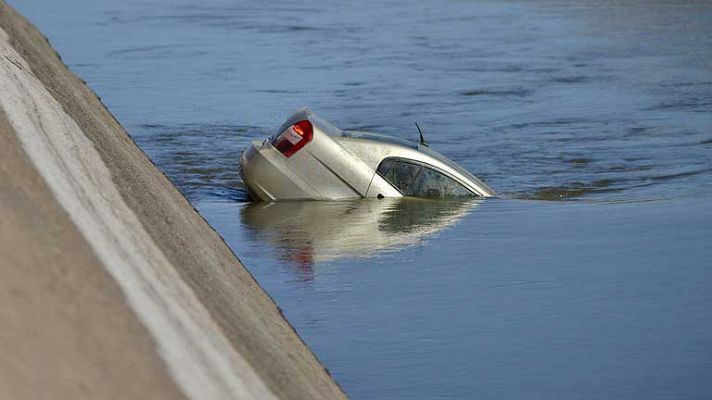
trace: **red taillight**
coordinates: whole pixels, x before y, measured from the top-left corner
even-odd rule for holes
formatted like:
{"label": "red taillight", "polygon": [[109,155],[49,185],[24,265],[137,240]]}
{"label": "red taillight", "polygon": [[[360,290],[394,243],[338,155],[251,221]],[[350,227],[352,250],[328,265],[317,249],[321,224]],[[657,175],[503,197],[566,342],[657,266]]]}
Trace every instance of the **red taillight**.
{"label": "red taillight", "polygon": [[302,120],[292,125],[283,132],[272,141],[273,146],[278,150],[286,157],[290,157],[312,140],[313,134],[313,127],[310,121],[306,120]]}

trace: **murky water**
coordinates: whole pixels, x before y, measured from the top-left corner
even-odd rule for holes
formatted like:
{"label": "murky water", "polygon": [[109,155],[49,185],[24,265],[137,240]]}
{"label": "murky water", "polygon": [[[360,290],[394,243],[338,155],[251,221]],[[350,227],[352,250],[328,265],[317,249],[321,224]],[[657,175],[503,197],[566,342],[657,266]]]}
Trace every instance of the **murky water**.
{"label": "murky water", "polygon": [[[712,247],[712,4],[703,2],[632,1],[628,2],[371,1],[294,4],[290,2],[78,1],[59,2],[25,0],[11,2],[47,34],[66,62],[94,88],[142,147],[226,239],[352,398],[709,398],[712,394]],[[411,200],[248,204],[236,170],[238,155],[248,141],[268,136],[293,109],[306,105],[342,128],[370,129],[415,140],[414,120],[423,125],[431,145],[489,182],[503,198],[471,202]]]}

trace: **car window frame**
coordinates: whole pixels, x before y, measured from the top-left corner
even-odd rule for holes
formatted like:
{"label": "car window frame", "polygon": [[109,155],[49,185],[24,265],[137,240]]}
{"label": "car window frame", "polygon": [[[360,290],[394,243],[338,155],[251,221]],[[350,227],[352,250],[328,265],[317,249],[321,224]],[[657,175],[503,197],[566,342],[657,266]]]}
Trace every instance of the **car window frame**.
{"label": "car window frame", "polygon": [[[398,161],[416,165],[433,170],[451,179],[470,193],[474,197],[481,197],[477,192],[471,189],[460,180],[437,167],[422,161],[401,157],[386,157],[381,160],[376,168],[375,173],[378,175],[402,195],[405,197],[416,197],[406,195],[402,190],[397,187],[384,176],[378,172],[382,164],[387,161]],[[413,180],[414,182],[423,173],[422,169]]]}

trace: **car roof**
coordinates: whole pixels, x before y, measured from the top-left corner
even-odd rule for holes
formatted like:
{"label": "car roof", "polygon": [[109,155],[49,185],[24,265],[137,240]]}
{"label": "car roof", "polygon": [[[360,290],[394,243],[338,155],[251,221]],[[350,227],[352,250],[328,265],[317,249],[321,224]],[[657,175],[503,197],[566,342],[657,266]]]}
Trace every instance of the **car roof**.
{"label": "car roof", "polygon": [[383,134],[371,132],[359,131],[342,130],[339,136],[349,138],[355,139],[370,140],[385,143],[398,145],[411,148],[416,150],[418,147],[417,143],[400,138],[395,137]]}
{"label": "car roof", "polygon": [[421,163],[437,170],[459,181],[482,195],[494,195],[494,191],[487,185],[468,171],[443,155],[425,146],[416,144],[399,139],[377,134],[368,134],[361,135],[345,135],[333,136],[337,141],[350,150],[353,154],[372,168],[376,170],[382,161],[393,158]]}

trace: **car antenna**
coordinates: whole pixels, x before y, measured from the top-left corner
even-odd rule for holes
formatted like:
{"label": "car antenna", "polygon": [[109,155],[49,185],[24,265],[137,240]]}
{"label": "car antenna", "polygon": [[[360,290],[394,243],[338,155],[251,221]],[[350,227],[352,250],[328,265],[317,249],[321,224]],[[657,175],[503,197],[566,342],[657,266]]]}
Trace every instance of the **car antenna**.
{"label": "car antenna", "polygon": [[420,145],[422,145],[426,147],[429,147],[425,140],[423,133],[419,125],[416,120],[415,124],[417,129],[418,129],[420,137]]}

